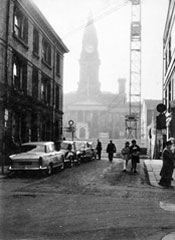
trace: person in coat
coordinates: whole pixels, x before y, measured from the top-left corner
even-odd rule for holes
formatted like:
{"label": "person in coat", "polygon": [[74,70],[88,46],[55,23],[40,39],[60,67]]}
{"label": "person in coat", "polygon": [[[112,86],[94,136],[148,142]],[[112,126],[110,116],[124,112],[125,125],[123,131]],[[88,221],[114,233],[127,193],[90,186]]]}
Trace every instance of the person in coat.
{"label": "person in coat", "polygon": [[114,143],[112,141],[111,139],[107,146],[106,151],[108,154],[109,163],[110,162],[114,161],[113,160],[113,156],[116,151],[116,147]]}
{"label": "person in coat", "polygon": [[97,139],[97,143],[96,148],[97,152],[98,160],[101,160],[101,157],[102,145],[99,139]]}
{"label": "person in coat", "polygon": [[160,173],[161,178],[159,182],[159,185],[169,188],[172,188],[171,183],[174,167],[174,157],[171,149],[172,145],[172,144],[171,140],[170,140],[166,142],[166,146],[163,151],[163,164]]}
{"label": "person in coat", "polygon": [[123,147],[121,152],[123,160],[123,171],[126,172],[129,159],[130,159],[130,145],[129,147],[130,143],[128,141],[124,144],[126,145]]}
{"label": "person in coat", "polygon": [[136,140],[132,140],[131,144],[132,143],[132,145],[130,147],[131,164],[131,171],[134,171],[134,173],[137,173],[136,168],[137,170],[137,163],[141,162],[140,161],[140,156],[139,158],[140,154],[140,148],[137,144]]}

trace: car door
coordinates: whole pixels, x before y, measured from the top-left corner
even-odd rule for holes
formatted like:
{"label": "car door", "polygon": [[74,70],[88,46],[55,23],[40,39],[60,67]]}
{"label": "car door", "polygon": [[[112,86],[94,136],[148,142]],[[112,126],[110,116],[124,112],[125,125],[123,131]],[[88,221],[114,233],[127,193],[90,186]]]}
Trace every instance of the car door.
{"label": "car door", "polygon": [[61,165],[62,163],[62,156],[61,151],[57,151],[55,150],[55,146],[56,145],[52,144],[52,148],[50,150],[52,154],[52,159],[55,166]]}
{"label": "car door", "polygon": [[50,165],[48,164],[53,163],[53,166],[55,161],[54,159],[55,157],[52,150],[51,145],[47,144],[49,145],[46,145],[46,153],[47,165]]}

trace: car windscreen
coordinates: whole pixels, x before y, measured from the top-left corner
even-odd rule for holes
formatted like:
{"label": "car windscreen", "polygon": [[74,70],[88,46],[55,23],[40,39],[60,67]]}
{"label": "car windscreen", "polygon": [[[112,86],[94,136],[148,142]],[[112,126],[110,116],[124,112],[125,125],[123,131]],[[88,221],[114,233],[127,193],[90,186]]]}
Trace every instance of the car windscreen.
{"label": "car windscreen", "polygon": [[45,146],[43,145],[22,145],[20,148],[20,151],[21,153],[30,152],[28,151],[33,152],[45,152]]}

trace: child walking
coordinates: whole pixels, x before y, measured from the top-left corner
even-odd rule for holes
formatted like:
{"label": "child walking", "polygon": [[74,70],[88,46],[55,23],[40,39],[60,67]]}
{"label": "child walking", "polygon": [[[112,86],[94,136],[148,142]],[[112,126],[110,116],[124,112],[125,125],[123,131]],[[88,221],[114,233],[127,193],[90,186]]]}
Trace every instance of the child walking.
{"label": "child walking", "polygon": [[122,153],[123,161],[123,171],[126,172],[128,163],[130,156],[130,146],[128,145],[130,145],[128,141],[125,143],[125,145],[121,152]]}

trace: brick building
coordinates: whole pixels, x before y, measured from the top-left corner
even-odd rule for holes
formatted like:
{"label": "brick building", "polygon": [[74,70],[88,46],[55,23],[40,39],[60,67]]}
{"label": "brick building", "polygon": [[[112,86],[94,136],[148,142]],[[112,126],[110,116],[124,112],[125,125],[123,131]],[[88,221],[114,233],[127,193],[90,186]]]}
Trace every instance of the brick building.
{"label": "brick building", "polygon": [[40,140],[58,140],[62,138],[63,95],[63,67],[64,53],[68,53],[68,49],[46,20],[34,3],[30,0],[0,0],[0,17],[1,15],[0,24],[0,102],[0,155],[9,152],[9,144],[12,137],[18,142],[22,142]]}

